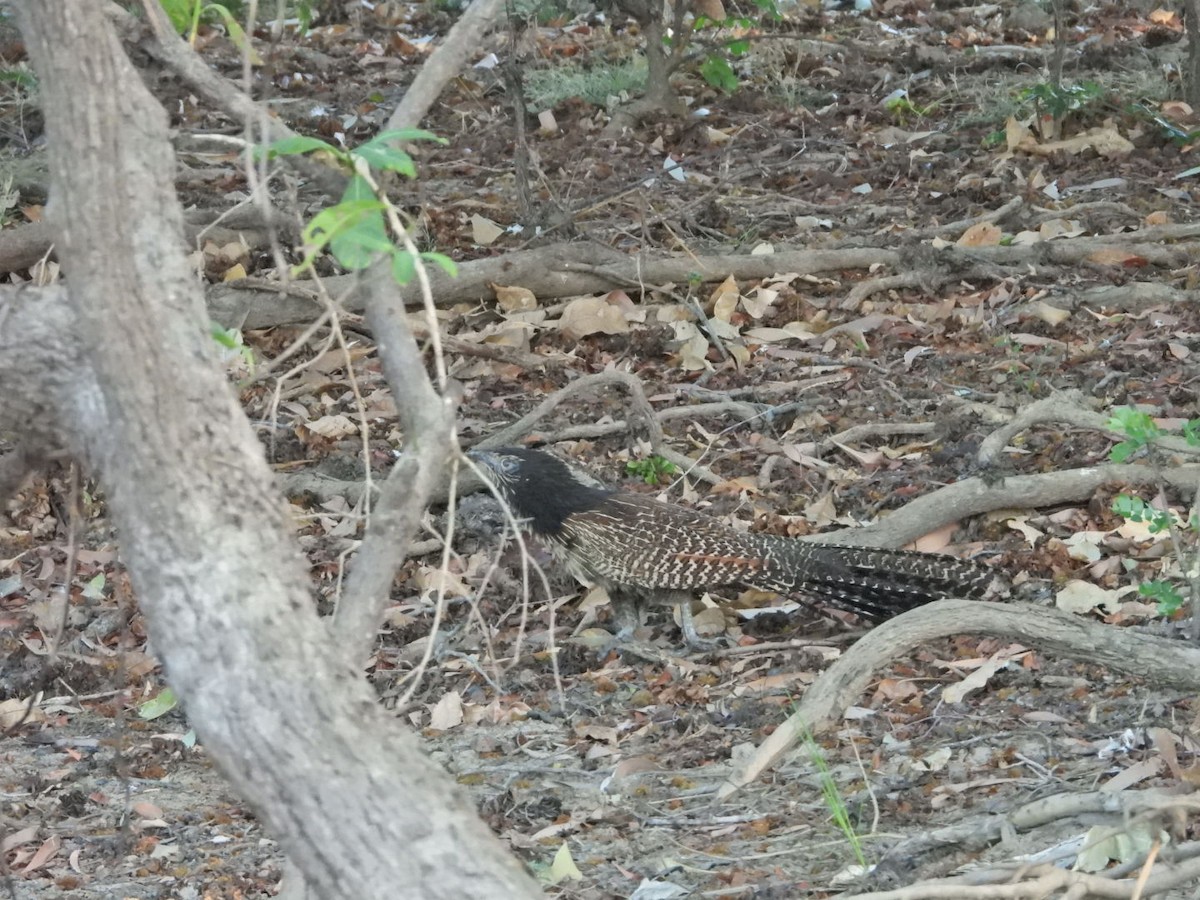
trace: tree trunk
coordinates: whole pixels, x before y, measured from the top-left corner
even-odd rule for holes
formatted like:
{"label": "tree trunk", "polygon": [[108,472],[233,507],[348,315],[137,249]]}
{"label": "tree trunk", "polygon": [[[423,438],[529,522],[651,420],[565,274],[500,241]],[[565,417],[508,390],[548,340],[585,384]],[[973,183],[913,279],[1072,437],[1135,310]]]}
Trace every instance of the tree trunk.
{"label": "tree trunk", "polygon": [[[34,437],[44,446],[57,436],[100,477],[154,645],[207,751],[280,842],[317,896],[331,898],[536,897],[537,885],[480,821],[464,793],[420,752],[415,736],[381,711],[362,675],[343,662],[316,613],[299,554],[287,535],[287,513],[250,427],[217,365],[199,287],[184,262],[181,212],[172,188],[173,165],[164,113],[146,92],[94,0],[22,1],[15,4],[40,81],[53,173],[49,215],[68,282],[68,292],[16,292],[0,309],[0,428],[13,428],[35,403],[51,418]],[[45,348],[29,344],[51,319],[67,329]],[[11,371],[17,358],[32,362],[23,374]],[[12,395],[22,387],[39,392],[24,401]]]}

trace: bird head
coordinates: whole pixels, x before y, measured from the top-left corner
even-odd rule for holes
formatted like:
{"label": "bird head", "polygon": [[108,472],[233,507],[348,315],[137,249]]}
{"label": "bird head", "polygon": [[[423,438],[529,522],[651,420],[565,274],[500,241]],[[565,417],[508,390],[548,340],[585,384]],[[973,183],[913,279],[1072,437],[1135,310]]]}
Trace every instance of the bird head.
{"label": "bird head", "polygon": [[590,510],[613,492],[598,482],[549,453],[525,448],[503,448],[495,450],[472,450],[466,455],[480,466],[490,483],[512,508],[517,517],[528,520],[533,531],[545,534],[557,533],[566,517],[572,513]]}

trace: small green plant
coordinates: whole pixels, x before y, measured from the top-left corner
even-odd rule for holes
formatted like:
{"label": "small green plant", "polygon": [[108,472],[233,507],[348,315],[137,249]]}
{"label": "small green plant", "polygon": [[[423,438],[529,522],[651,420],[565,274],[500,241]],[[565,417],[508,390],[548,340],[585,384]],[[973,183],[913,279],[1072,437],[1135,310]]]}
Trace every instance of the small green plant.
{"label": "small green plant", "polygon": [[1106,424],[1109,429],[1126,434],[1126,439],[1113,447],[1110,452],[1110,458],[1117,463],[1123,463],[1140,450],[1147,449],[1153,440],[1161,436],[1163,432],[1148,414],[1131,407],[1120,407],[1113,410],[1113,414]]}
{"label": "small green plant", "polygon": [[1039,130],[1044,138],[1057,137],[1061,134],[1063,124],[1070,115],[1081,111],[1100,100],[1105,92],[1097,82],[1084,82],[1077,84],[1058,84],[1042,81],[1023,90],[1017,97],[1022,104],[1032,105],[1038,119]]}
{"label": "small green plant", "polygon": [[205,3],[201,0],[159,0],[178,33],[182,35],[186,34],[189,42],[194,46],[201,21],[216,21],[222,24],[231,40],[239,50],[246,54],[254,65],[261,65],[263,62],[246,37],[245,31],[235,16],[242,12],[240,0],[227,0],[227,4],[215,3]]}
{"label": "small green plant", "polygon": [[36,77],[33,73],[17,68],[0,69],[0,82],[11,84],[31,92],[37,88],[37,81]]}
{"label": "small green plant", "polygon": [[391,257],[393,277],[400,284],[406,284],[415,275],[415,258],[438,265],[452,276],[457,272],[453,261],[441,253],[415,251],[407,237],[407,231],[399,219],[399,211],[387,198],[371,174],[371,170],[394,172],[409,178],[417,177],[413,158],[397,145],[418,140],[445,141],[428,132],[416,129],[384,132],[353,150],[342,149],[315,138],[297,136],[276,142],[261,150],[269,157],[317,153],[352,175],[340,203],[319,212],[302,231],[306,254],[292,274],[299,274],[311,268],[318,256],[327,249],[338,263],[349,270],[365,269],[379,255]]}
{"label": "small green plant", "polygon": [[802,732],[805,746],[810,759],[817,771],[823,799],[830,812],[832,821],[845,836],[860,866],[866,868],[868,864],[861,841],[839,789],[830,771],[822,749],[806,725]]}
{"label": "small green plant", "polygon": [[[1150,534],[1168,533],[1177,557],[1185,569],[1195,569],[1200,552],[1200,491],[1198,500],[1186,522],[1182,522],[1170,512],[1153,506],[1138,496],[1123,493],[1114,498],[1111,509],[1128,521],[1147,524]],[[1121,464],[1138,454],[1148,455],[1154,463],[1155,442],[1167,434],[1146,412],[1129,407],[1115,408],[1106,426],[1126,437],[1110,449],[1110,460]],[[1169,581],[1159,579],[1142,582],[1138,587],[1139,595],[1157,602],[1159,615],[1172,616],[1182,605],[1185,598],[1178,588]],[[1189,446],[1200,447],[1200,418],[1185,423],[1180,432]],[[1200,616],[1197,611],[1200,589],[1200,575],[1191,575],[1190,579],[1193,604],[1193,635],[1200,627]]]}
{"label": "small green plant", "polygon": [[240,329],[227,329],[216,322],[210,322],[210,335],[221,347],[238,355],[249,369],[253,371],[255,361],[252,348],[245,344]]}
{"label": "small green plant", "polygon": [[639,460],[631,460],[626,463],[626,471],[639,477],[648,485],[654,485],[664,483],[669,480],[677,470],[676,465],[660,456],[655,455]]}
{"label": "small green plant", "polygon": [[931,114],[937,107],[936,102],[921,106],[915,103],[905,93],[901,93],[884,100],[884,106],[892,115],[898,123],[903,123],[912,119],[921,119]]}
{"label": "small green plant", "polygon": [[[727,93],[736,91],[740,83],[731,61],[741,57],[749,51],[750,43],[744,36],[722,37],[721,31],[731,31],[741,34],[759,26],[761,22],[747,16],[734,15],[718,21],[700,14],[694,21],[692,27],[693,34],[711,35],[713,47],[706,51],[699,70],[701,75],[710,86]],[[781,16],[774,0],[752,0],[760,13],[760,20],[773,21],[781,20]]]}

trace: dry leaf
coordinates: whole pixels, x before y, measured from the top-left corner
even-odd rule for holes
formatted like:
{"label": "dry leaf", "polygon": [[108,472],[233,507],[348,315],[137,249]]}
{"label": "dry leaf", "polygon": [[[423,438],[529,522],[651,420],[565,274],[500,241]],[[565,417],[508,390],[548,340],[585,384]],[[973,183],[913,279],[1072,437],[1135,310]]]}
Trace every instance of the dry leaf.
{"label": "dry leaf", "polygon": [[572,858],[568,844],[564,842],[554,856],[549,874],[549,880],[551,884],[557,884],[565,880],[581,881],[583,876]]}
{"label": "dry leaf", "polygon": [[567,336],[574,339],[597,333],[610,334],[626,333],[630,330],[628,318],[619,305],[611,303],[603,296],[583,297],[570,302],[564,310],[558,322],[559,329]]}
{"label": "dry leaf", "polygon": [[504,234],[504,229],[496,223],[478,214],[471,215],[470,223],[472,231],[472,239],[477,245],[488,246]]}
{"label": "dry leaf", "polygon": [[1104,265],[1117,266],[1128,268],[1143,268],[1148,265],[1148,261],[1145,257],[1132,253],[1120,247],[1102,247],[1087,255],[1087,259],[1092,262]]}
{"label": "dry leaf", "polygon": [[42,710],[30,702],[29,698],[11,698],[0,702],[0,731],[5,731],[17,727],[19,722],[22,726],[42,724],[46,718]]}
{"label": "dry leaf", "polygon": [[247,278],[247,271],[241,263],[238,263],[225,270],[222,276],[222,281],[226,283]]}
{"label": "dry leaf", "polygon": [[976,669],[960,682],[946,686],[942,693],[942,700],[949,703],[959,703],[969,694],[977,690],[984,688],[995,673],[1010,666],[1012,661],[1010,658],[1001,658],[998,654]]}
{"label": "dry leaf", "polygon": [[509,313],[532,310],[537,308],[537,299],[535,294],[527,288],[516,286],[507,286],[489,283],[489,287],[493,290],[499,307],[505,312]]}
{"label": "dry leaf", "polygon": [[701,333],[693,322],[673,322],[676,340],[681,342],[678,350],[680,367],[687,371],[697,371],[712,368],[706,358],[709,347],[708,339]]}
{"label": "dry leaf", "polygon": [[1003,236],[1003,230],[991,223],[984,222],[975,224],[966,230],[956,243],[960,246],[974,247],[989,246],[998,246]]}
{"label": "dry leaf", "polygon": [[461,695],[454,690],[444,695],[439,700],[431,712],[429,727],[437,730],[444,731],[456,727],[463,722],[463,707]]}
{"label": "dry leaf", "polygon": [[752,290],[750,294],[742,297],[742,308],[754,319],[762,318],[779,296],[781,291],[762,286],[760,286]]}
{"label": "dry leaf", "polygon": [[1070,318],[1071,314],[1069,310],[1062,309],[1053,306],[1041,300],[1028,304],[1027,310],[1048,324],[1053,325],[1058,325]]}
{"label": "dry leaf", "polygon": [[61,836],[53,835],[41,845],[27,865],[21,870],[22,874],[30,873],[46,865],[58,852],[62,844]]}
{"label": "dry leaf", "polygon": [[726,12],[721,0],[693,0],[692,7],[695,14],[704,16],[718,23],[726,20]]}
{"label": "dry leaf", "polygon": [[1008,519],[1005,524],[1010,528],[1021,533],[1024,539],[1032,549],[1039,539],[1045,536],[1043,532],[1036,528],[1028,524],[1024,517]]}
{"label": "dry leaf", "polygon": [[1072,580],[1055,595],[1055,605],[1066,612],[1079,613],[1088,613],[1097,607],[1108,612],[1115,611],[1119,606],[1121,595],[1134,588],[1107,590],[1091,583],[1079,580]]}
{"label": "dry leaf", "polygon": [[345,415],[338,414],[325,416],[315,420],[305,423],[302,427],[315,434],[330,439],[335,439],[358,433],[358,425]]}
{"label": "dry leaf", "polygon": [[740,292],[735,279],[730,275],[714,290],[709,299],[713,317],[728,323],[731,316],[737,308],[740,298]]}

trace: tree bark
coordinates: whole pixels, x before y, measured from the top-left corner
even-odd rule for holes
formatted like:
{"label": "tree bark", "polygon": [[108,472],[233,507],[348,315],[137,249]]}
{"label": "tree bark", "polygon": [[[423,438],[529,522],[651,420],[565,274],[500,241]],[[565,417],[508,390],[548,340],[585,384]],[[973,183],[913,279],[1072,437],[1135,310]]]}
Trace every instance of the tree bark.
{"label": "tree bark", "polygon": [[[48,217],[56,232],[69,291],[11,293],[0,311],[0,428],[19,428],[45,446],[61,440],[100,477],[153,641],[206,749],[276,837],[318,897],[393,898],[529,897],[539,895],[537,885],[480,821],[464,793],[419,751],[416,737],[382,712],[364,679],[337,652],[316,613],[298,552],[287,536],[287,513],[251,429],[216,363],[200,288],[187,269],[182,250],[182,215],[174,194],[166,122],[122,52],[97,2],[20,0],[15,6],[40,80],[53,174]],[[32,363],[18,381],[12,367],[20,358]],[[14,397],[15,385],[37,393]],[[28,343],[42,334],[46,348]]]}

